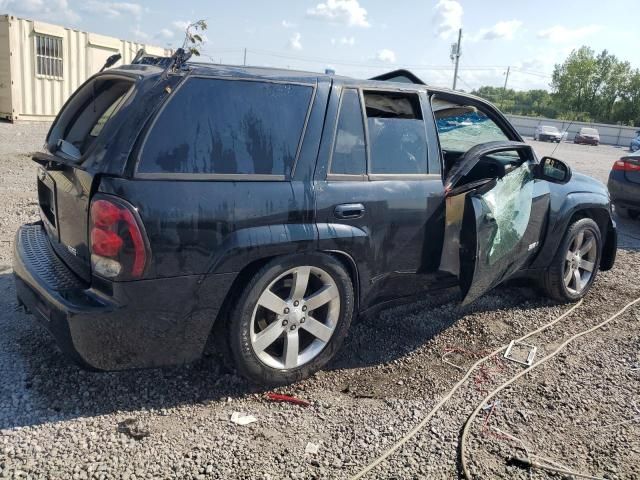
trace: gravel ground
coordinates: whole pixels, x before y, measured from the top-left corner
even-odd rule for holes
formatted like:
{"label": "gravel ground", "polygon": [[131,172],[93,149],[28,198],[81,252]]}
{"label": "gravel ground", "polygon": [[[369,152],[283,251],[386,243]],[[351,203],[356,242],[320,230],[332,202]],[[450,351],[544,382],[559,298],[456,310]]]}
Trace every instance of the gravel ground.
{"label": "gravel ground", "polygon": [[[343,349],[326,370],[305,381],[278,391],[312,401],[310,408],[265,401],[264,394],[222,368],[213,357],[183,368],[113,373],[91,373],[79,369],[64,358],[46,332],[28,315],[17,309],[10,267],[12,234],[20,224],[37,218],[34,187],[35,170],[25,153],[40,147],[47,126],[0,124],[0,413],[0,478],[291,478],[348,478],[386,450],[422,419],[464,373],[440,360],[444,350],[461,349],[448,359],[466,369],[482,354],[556,318],[570,307],[549,302],[528,287],[501,287],[465,309],[457,306],[455,292],[435,299],[387,310],[354,325]],[[605,328],[573,343],[564,352],[499,395],[493,413],[482,412],[471,427],[468,461],[477,478],[553,478],[544,472],[529,473],[505,463],[512,456],[525,456],[522,444],[505,434],[517,437],[530,452],[556,461],[578,472],[614,479],[640,478],[640,430],[638,422],[620,423],[640,416],[640,341],[638,337],[639,309],[631,309]],[[417,436],[369,474],[368,478],[456,478],[458,474],[458,442],[464,421],[486,393],[523,368],[497,359],[472,376]],[[555,326],[530,339],[539,349],[539,359],[575,333],[595,324],[640,295],[636,279],[640,276],[640,223],[619,221],[621,248],[615,270],[602,274],[582,306]],[[579,170],[605,181],[612,162],[620,156],[621,149],[562,144],[555,154]],[[258,421],[243,427],[229,421],[234,412],[252,414]],[[553,146],[532,142],[540,154],[549,154]],[[319,446],[318,453],[304,453],[309,441]]]}

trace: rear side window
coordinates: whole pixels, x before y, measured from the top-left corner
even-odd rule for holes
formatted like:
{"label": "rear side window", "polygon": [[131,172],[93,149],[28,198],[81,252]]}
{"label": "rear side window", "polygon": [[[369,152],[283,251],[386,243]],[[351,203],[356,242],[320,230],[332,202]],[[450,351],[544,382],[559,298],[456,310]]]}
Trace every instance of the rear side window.
{"label": "rear side window", "polygon": [[237,174],[285,175],[290,174],[294,164],[313,91],[312,87],[308,86],[250,81],[191,78],[180,88],[159,115],[146,139],[138,169],[139,173]]}
{"label": "rear side window", "polygon": [[366,148],[362,108],[358,91],[353,89],[347,89],[343,91],[330,171],[334,174],[355,175],[364,175],[366,171]]}
{"label": "rear side window", "polygon": [[418,95],[394,92],[364,92],[370,144],[370,174],[428,174],[427,154],[426,129],[422,115]]}

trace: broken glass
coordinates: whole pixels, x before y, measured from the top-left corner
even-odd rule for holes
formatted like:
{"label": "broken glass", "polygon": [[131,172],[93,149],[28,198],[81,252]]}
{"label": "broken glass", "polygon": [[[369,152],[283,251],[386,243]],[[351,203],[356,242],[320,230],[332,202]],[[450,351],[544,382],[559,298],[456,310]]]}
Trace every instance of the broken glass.
{"label": "broken glass", "polygon": [[494,188],[480,196],[483,204],[485,215],[495,220],[494,232],[490,238],[488,260],[489,265],[493,265],[507,255],[514,252],[518,244],[523,237],[529,223],[531,213],[534,178],[530,164],[526,162],[498,180]]}

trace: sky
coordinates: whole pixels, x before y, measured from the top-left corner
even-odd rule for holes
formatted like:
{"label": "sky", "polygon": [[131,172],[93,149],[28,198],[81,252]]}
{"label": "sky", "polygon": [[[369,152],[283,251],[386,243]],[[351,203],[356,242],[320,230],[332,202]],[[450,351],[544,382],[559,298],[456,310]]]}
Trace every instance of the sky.
{"label": "sky", "polygon": [[511,67],[507,86],[520,90],[535,88],[549,89],[554,64],[561,63],[573,49],[587,44],[598,52],[604,49],[640,68],[640,30],[629,19],[635,17],[638,0],[581,1],[543,0],[299,0],[242,1],[198,0],[177,2],[168,0],[115,2],[92,0],[0,0],[0,14],[7,13],[116,37],[175,48],[182,44],[185,26],[190,22],[206,18],[208,26],[202,48],[203,60],[231,64],[242,64],[247,49],[247,64],[293,68],[321,72],[330,67],[338,74],[367,78],[398,68],[408,68],[429,84],[451,86],[454,67],[450,58],[451,44],[457,40],[458,28],[463,29],[458,88],[469,91],[482,85],[504,86],[506,67]]}

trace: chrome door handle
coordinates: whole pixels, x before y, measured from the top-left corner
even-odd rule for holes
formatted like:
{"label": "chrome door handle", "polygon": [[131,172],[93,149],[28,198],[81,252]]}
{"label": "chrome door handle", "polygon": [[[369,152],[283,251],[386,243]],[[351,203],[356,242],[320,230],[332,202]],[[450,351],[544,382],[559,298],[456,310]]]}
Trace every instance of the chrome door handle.
{"label": "chrome door handle", "polygon": [[335,217],[342,219],[354,219],[361,218],[365,212],[365,208],[363,204],[359,203],[354,203],[350,204],[342,204],[335,207],[334,212]]}

